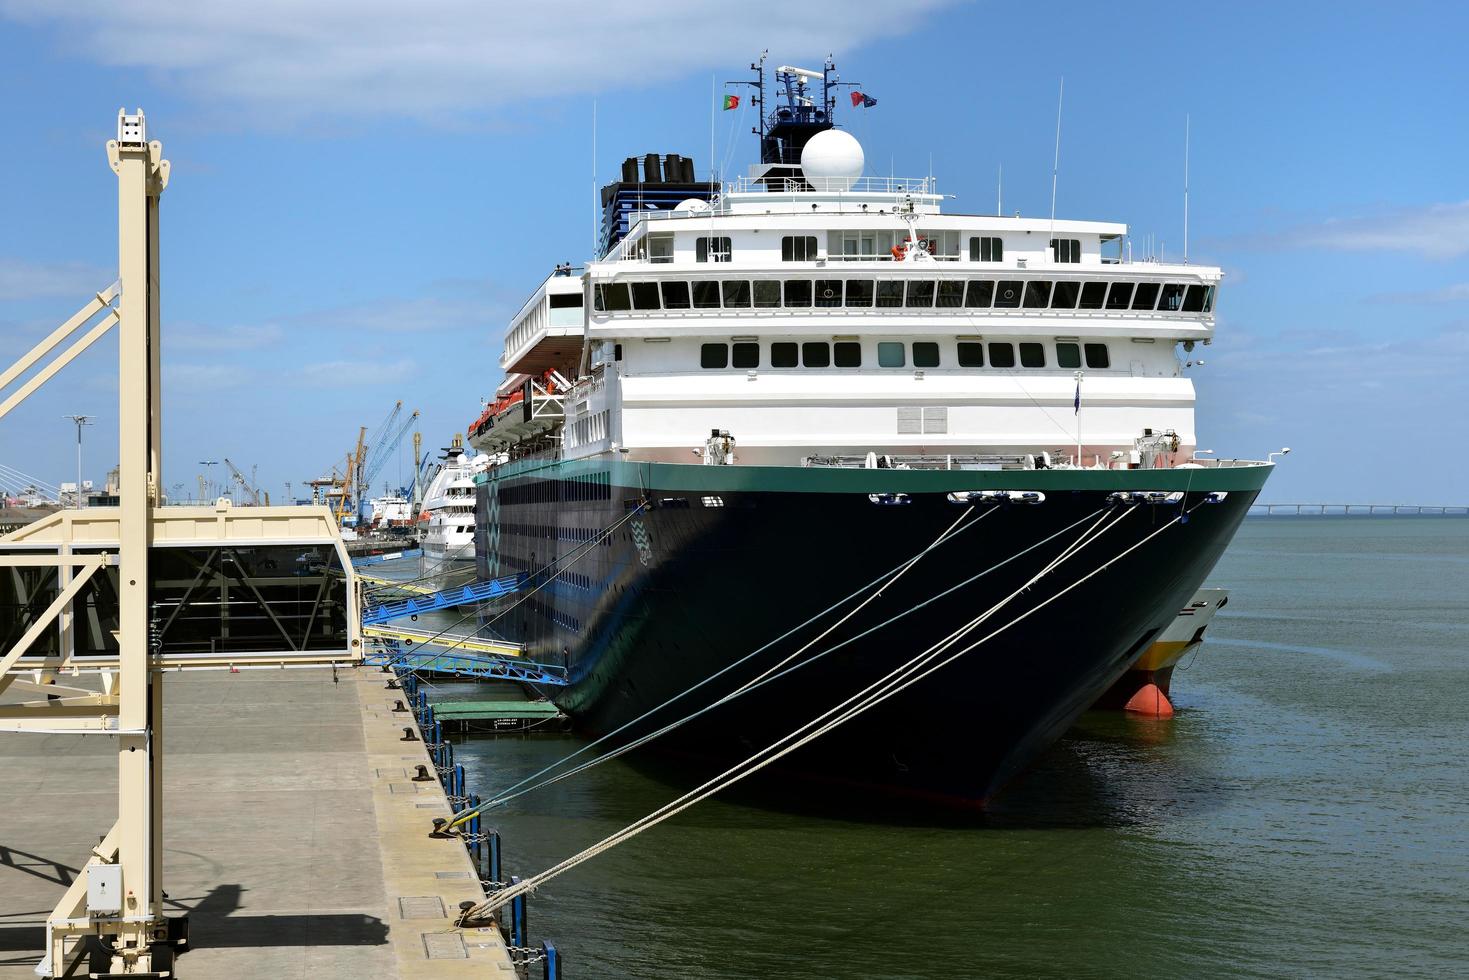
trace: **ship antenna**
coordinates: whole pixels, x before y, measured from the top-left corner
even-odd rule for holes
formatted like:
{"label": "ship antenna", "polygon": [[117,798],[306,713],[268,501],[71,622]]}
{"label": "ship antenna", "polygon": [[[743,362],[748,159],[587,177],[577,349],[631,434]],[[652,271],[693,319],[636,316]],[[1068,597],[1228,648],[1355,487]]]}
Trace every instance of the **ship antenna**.
{"label": "ship antenna", "polygon": [[592,127],[591,174],[592,204],[592,256],[595,260],[598,256],[598,209],[597,162],[598,101],[594,96]]}
{"label": "ship antenna", "polygon": [[1188,262],[1189,203],[1189,154],[1190,132],[1190,116],[1186,113],[1185,125],[1184,191],[1183,208],[1183,262],[1186,266]]}
{"label": "ship antenna", "polygon": [[997,217],[1003,215],[1002,197],[1003,175],[1003,166],[1002,162],[998,165],[997,174],[997,209],[996,213]]}
{"label": "ship antenna", "polygon": [[[1057,182],[1059,166],[1059,151],[1061,134],[1062,108],[1064,97],[1064,75],[1060,82],[1060,91],[1058,97],[1058,105],[1055,144],[1055,153],[1053,163],[1053,177],[1051,201],[1050,238],[1054,241],[1054,226],[1056,203]],[[1053,253],[1053,261],[1055,257]]]}

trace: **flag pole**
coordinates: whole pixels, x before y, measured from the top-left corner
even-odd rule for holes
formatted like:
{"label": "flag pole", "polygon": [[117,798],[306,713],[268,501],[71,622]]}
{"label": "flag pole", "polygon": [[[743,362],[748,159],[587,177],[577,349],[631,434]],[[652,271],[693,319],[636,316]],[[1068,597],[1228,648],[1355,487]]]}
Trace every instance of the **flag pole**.
{"label": "flag pole", "polygon": [[1075,373],[1076,387],[1074,406],[1074,411],[1076,422],[1076,432],[1077,444],[1076,461],[1078,469],[1083,466],[1082,451],[1082,431],[1080,415],[1080,396],[1081,384],[1084,372],[1079,370]]}

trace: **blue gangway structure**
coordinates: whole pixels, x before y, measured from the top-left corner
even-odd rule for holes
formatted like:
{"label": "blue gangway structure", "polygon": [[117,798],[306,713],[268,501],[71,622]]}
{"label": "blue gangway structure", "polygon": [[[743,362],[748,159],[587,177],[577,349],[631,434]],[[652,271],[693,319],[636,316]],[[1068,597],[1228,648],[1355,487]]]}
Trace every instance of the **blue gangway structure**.
{"label": "blue gangway structure", "polygon": [[423,554],[420,548],[407,548],[402,550],[377,554],[371,554],[354,557],[351,562],[356,567],[381,563],[394,560],[419,557]]}
{"label": "blue gangway structure", "polygon": [[361,619],[363,625],[377,625],[395,619],[435,610],[470,604],[496,598],[513,593],[523,588],[530,578],[523,572],[490,580],[442,590],[425,595],[374,605],[363,612]]}
{"label": "blue gangway structure", "polygon": [[564,668],[505,657],[473,655],[455,652],[435,653],[424,651],[407,651],[398,642],[388,639],[380,639],[383,649],[379,652],[369,652],[364,655],[363,663],[370,666],[385,666],[484,679],[508,680],[547,686],[561,687],[568,683]]}

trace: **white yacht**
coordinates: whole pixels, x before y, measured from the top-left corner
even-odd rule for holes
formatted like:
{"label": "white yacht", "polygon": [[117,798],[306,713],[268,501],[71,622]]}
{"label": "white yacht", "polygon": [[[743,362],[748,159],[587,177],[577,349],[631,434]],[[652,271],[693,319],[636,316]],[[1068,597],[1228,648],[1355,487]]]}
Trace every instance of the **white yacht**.
{"label": "white yacht", "polygon": [[474,560],[475,494],[471,461],[463,448],[461,436],[456,435],[429,483],[418,519],[425,562],[429,565]]}

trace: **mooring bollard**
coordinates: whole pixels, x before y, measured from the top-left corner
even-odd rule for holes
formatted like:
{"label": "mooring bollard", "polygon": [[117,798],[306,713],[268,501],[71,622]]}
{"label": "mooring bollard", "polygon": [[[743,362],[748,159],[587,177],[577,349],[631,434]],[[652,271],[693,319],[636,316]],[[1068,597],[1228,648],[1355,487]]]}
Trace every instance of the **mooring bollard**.
{"label": "mooring bollard", "polygon": [[[526,896],[522,894],[512,899],[510,904],[511,912],[511,935],[508,945],[524,947],[528,945],[527,932],[527,913]],[[521,880],[518,876],[513,876],[509,879],[511,885],[519,884]]]}
{"label": "mooring bollard", "polygon": [[[452,777],[451,796],[462,799],[465,795],[464,791],[465,785],[465,774],[464,765],[455,763],[452,769]],[[453,804],[450,805],[452,810]]]}
{"label": "mooring bollard", "polygon": [[499,887],[498,883],[503,882],[502,871],[502,843],[498,831],[492,830],[487,833],[485,854],[487,861],[486,872],[483,876],[484,880],[497,883],[494,887]]}
{"label": "mooring bollard", "polygon": [[544,973],[543,971],[544,980],[561,980],[561,963],[559,952],[554,944],[544,941],[541,945],[543,953]]}

